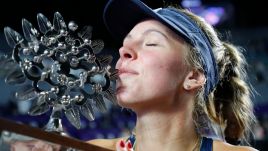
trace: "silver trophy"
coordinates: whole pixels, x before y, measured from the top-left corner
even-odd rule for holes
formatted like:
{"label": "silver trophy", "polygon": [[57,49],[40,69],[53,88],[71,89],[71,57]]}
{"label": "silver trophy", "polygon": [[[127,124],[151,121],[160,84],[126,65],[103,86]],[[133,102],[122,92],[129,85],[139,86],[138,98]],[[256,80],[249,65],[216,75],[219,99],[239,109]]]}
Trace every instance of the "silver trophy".
{"label": "silver trophy", "polygon": [[84,116],[90,121],[94,120],[94,110],[95,108],[104,113],[107,109],[105,103],[105,99],[115,102],[116,98],[114,88],[114,84],[117,77],[117,71],[112,69],[110,65],[112,61],[112,56],[103,56],[99,54],[104,47],[104,42],[101,40],[91,40],[92,36],[92,26],[85,26],[80,29],[76,23],[72,21],[66,24],[61,14],[57,12],[55,12],[52,24],[43,14],[39,13],[37,18],[39,29],[33,27],[31,23],[25,19],[22,19],[22,24],[23,36],[8,26],[4,28],[4,33],[8,44],[13,50],[12,57],[5,56],[1,56],[1,60],[0,64],[9,70],[5,78],[6,84],[24,84],[23,88],[16,92],[16,98],[20,101],[33,101],[30,109],[29,114],[34,116],[43,114],[51,110],[50,118],[44,129],[48,131],[58,132],[64,134],[61,118],[65,115],[70,123],[78,129],[81,127],[80,119],[80,115]]}

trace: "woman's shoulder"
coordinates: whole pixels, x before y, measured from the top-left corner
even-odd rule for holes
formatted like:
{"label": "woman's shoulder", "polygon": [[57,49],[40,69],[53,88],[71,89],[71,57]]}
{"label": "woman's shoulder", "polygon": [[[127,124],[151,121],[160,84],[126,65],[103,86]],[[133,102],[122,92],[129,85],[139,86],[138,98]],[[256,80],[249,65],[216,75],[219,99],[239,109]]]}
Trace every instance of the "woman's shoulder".
{"label": "woman's shoulder", "polygon": [[87,141],[87,143],[94,145],[99,146],[103,148],[110,149],[115,149],[116,145],[116,144],[119,140],[124,139],[126,140],[128,138],[122,137],[121,138],[107,139],[95,139]]}
{"label": "woman's shoulder", "polygon": [[247,146],[238,146],[232,145],[228,143],[222,141],[216,140],[214,140],[213,143],[213,150],[222,151],[227,151],[225,150],[232,151],[259,151],[251,147]]}

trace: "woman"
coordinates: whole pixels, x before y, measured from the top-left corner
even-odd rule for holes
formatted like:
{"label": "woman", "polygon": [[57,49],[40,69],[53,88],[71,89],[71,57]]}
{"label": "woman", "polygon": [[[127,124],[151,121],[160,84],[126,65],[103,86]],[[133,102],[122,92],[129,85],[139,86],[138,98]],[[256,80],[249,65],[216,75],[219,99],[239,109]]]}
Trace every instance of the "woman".
{"label": "woman", "polygon": [[119,70],[119,78],[117,82],[117,99],[120,106],[133,110],[137,116],[137,121],[135,129],[132,135],[126,138],[122,138],[107,140],[98,139],[89,141],[89,143],[109,149],[120,151],[132,150],[139,151],[171,151],[175,150],[192,151],[251,151],[256,149],[245,146],[237,146],[240,140],[246,140],[247,134],[251,125],[255,118],[253,114],[250,96],[250,89],[245,80],[244,66],[245,62],[243,56],[237,48],[231,44],[221,41],[211,26],[199,17],[185,10],[178,10],[174,8],[166,8],[153,10],[138,0],[110,0],[107,5],[104,12],[104,21],[109,31],[124,44],[119,50],[120,57],[115,67]]}
{"label": "woman", "polygon": [[111,140],[93,140],[88,142],[90,143],[112,149],[123,150],[147,151],[149,150],[170,151],[174,150],[195,151],[203,150],[210,151],[227,151],[238,150],[245,151],[256,150],[250,147],[230,145],[233,144],[238,144],[240,140],[246,140],[247,134],[254,119],[250,97],[250,90],[245,78],[244,67],[245,61],[242,55],[236,47],[231,44],[221,41],[211,26],[199,17],[185,10],[178,10],[174,8],[166,8],[153,10],[138,0],[110,0],[107,5],[104,12],[104,21],[109,31],[119,40],[123,42],[122,46],[119,50],[120,57],[115,67],[119,70],[119,78],[117,82],[117,96],[118,104],[123,107],[132,109],[137,114],[137,120],[134,135],[127,138]]}

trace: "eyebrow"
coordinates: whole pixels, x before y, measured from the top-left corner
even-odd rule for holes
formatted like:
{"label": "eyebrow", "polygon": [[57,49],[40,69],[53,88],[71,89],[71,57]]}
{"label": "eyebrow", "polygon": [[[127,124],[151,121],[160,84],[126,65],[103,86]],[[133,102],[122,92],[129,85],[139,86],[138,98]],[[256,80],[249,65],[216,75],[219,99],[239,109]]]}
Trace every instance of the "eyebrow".
{"label": "eyebrow", "polygon": [[145,31],[145,33],[144,31],[142,35],[148,34],[149,33],[154,32],[158,33],[167,39],[169,39],[167,35],[160,31],[156,29],[149,29]]}
{"label": "eyebrow", "polygon": [[[145,31],[142,33],[142,37],[143,36],[149,33],[154,32],[158,33],[168,40],[169,39],[167,35],[160,31],[156,29],[149,29]],[[126,39],[130,39],[133,37],[131,36],[133,35],[129,34],[125,37],[124,42]]]}

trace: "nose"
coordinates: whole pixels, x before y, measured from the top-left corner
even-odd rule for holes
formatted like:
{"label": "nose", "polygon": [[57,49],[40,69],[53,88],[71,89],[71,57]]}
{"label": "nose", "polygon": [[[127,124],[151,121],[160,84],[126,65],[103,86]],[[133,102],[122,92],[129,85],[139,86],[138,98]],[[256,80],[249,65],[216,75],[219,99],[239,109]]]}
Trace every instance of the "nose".
{"label": "nose", "polygon": [[136,58],[136,52],[132,49],[128,47],[124,46],[122,46],[119,50],[120,58],[122,61],[133,60]]}

